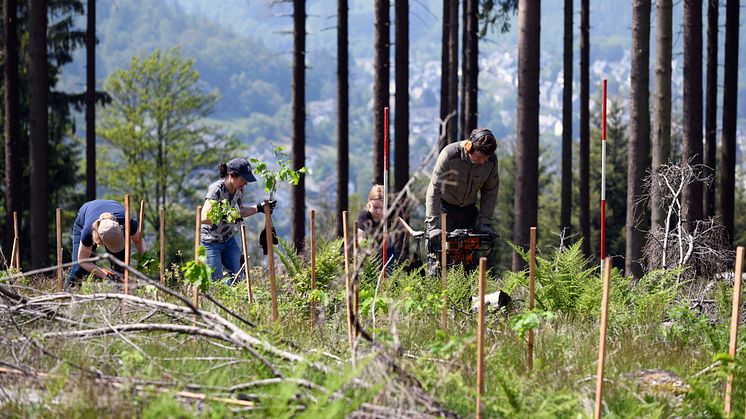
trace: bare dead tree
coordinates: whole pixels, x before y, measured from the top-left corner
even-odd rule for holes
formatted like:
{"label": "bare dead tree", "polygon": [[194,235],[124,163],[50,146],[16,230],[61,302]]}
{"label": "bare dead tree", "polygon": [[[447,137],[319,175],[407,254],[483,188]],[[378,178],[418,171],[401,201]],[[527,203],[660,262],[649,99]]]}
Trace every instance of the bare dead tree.
{"label": "bare dead tree", "polygon": [[[728,246],[723,225],[718,217],[709,217],[703,220],[687,220],[683,212],[682,202],[685,188],[695,182],[711,185],[713,177],[704,175],[702,168],[690,163],[683,164],[664,164],[655,172],[649,172],[644,181],[644,192],[637,204],[643,204],[653,196],[659,198],[656,202],[664,217],[662,225],[654,225],[647,234],[643,254],[649,269],[671,269],[681,267],[687,268],[681,279],[710,278],[730,267],[735,259],[735,254]],[[685,228],[688,222],[692,230]]]}

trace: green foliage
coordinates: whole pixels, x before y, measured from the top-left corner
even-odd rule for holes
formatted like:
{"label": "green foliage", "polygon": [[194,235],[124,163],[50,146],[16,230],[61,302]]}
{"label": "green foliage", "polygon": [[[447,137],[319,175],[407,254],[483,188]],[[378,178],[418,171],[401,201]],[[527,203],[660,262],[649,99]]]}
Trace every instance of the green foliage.
{"label": "green foliage", "polygon": [[[537,307],[544,311],[561,312],[569,315],[594,318],[599,318],[603,286],[599,270],[594,266],[589,267],[589,263],[582,253],[580,240],[569,247],[555,251],[548,259],[536,254],[536,289],[535,295]],[[610,328],[618,330],[623,326],[661,321],[667,309],[679,295],[680,285],[677,280],[681,270],[658,270],[647,273],[643,278],[633,283],[633,277],[622,277],[616,269],[612,269],[610,278],[609,323]],[[504,277],[504,290],[512,295],[520,287],[525,290],[528,286],[528,273],[523,271],[515,273],[507,273]],[[528,262],[529,254],[515,245],[515,250]]]}
{"label": "green foliage", "polygon": [[[109,193],[119,195],[126,193],[146,199],[148,208],[164,207],[168,215],[166,229],[171,232],[167,253],[172,254],[179,248],[188,248],[188,243],[184,238],[190,235],[193,216],[194,191],[207,183],[206,171],[215,167],[224,157],[224,150],[241,150],[236,139],[205,123],[205,119],[212,111],[219,97],[216,92],[202,92],[199,73],[195,69],[194,60],[183,58],[177,47],[169,52],[155,50],[147,56],[133,56],[128,67],[111,73],[103,85],[112,98],[112,103],[101,112],[97,133],[105,141],[100,152],[108,158],[99,159],[99,181],[107,186]],[[152,226],[159,226],[158,211],[145,212],[146,220]]]}
{"label": "green foliage", "polygon": [[214,200],[209,200],[211,207],[207,215],[207,216],[211,223],[217,225],[224,219],[227,223],[235,223],[242,219],[239,210],[226,199],[220,201]]}
{"label": "green foliage", "polygon": [[159,257],[155,252],[151,251],[147,251],[141,254],[136,254],[132,257],[137,261],[136,268],[137,270],[142,273],[149,277],[158,277],[160,268]]}
{"label": "green foliage", "polygon": [[[341,250],[343,243],[343,239],[322,240],[317,241],[316,260],[316,283],[317,289],[323,290],[327,289],[329,285],[341,272],[343,265],[343,257]],[[303,260],[294,247],[294,246],[282,238],[278,237],[281,251],[277,253],[281,262],[285,267],[289,275],[293,280],[294,287],[301,293],[310,292],[311,286],[311,266],[310,261]]]}
{"label": "green foliage", "polygon": [[149,403],[142,413],[143,419],[159,419],[163,418],[176,419],[188,419],[194,417],[185,407],[183,403],[181,402],[171,394],[167,393],[162,393]]}
{"label": "green foliage", "polygon": [[284,152],[284,147],[275,144],[273,151],[277,161],[278,169],[272,170],[269,165],[255,158],[250,159],[254,166],[254,172],[264,179],[264,190],[269,194],[270,200],[273,197],[280,182],[286,182],[292,185],[296,185],[300,182],[300,175],[308,173],[307,169],[303,167],[296,171],[289,167],[293,163],[289,159],[288,154]]}
{"label": "green foliage", "polygon": [[200,291],[204,292],[208,290],[211,282],[211,276],[213,272],[213,268],[206,262],[206,251],[203,245],[198,247],[198,259],[187,262],[182,269],[186,282],[199,287]]}
{"label": "green foliage", "polygon": [[543,311],[534,310],[518,314],[510,318],[510,326],[512,330],[517,332],[520,338],[523,339],[529,331],[538,329],[542,322],[551,322],[554,317],[553,313],[549,311]]}

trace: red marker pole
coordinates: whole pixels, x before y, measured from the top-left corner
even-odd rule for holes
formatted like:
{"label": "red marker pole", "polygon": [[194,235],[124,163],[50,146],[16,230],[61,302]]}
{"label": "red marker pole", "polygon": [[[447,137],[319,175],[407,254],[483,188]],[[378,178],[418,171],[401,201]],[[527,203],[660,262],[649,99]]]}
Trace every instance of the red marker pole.
{"label": "red marker pole", "polygon": [[383,158],[384,159],[383,194],[383,230],[382,249],[383,277],[386,278],[386,266],[388,259],[387,250],[388,228],[387,218],[388,210],[388,194],[389,150],[389,108],[385,106],[383,113],[383,119],[384,129],[383,133],[384,137],[383,145],[384,149]]}
{"label": "red marker pole", "polygon": [[603,79],[602,107],[602,158],[601,181],[601,198],[600,243],[601,272],[604,272],[604,262],[606,257],[605,244],[605,200],[606,162],[606,132],[607,88],[607,79]]}

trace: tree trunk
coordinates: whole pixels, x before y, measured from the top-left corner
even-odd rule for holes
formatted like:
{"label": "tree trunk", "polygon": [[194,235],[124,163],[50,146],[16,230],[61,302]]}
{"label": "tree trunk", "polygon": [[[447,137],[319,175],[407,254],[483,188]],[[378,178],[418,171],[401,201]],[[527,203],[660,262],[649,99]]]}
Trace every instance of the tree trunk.
{"label": "tree trunk", "polygon": [[[293,70],[292,93],[292,123],[293,127],[292,138],[292,158],[293,170],[298,170],[305,165],[305,37],[305,23],[306,19],[305,0],[294,0],[294,12],[293,19],[294,25]],[[292,211],[293,215],[292,230],[292,241],[299,253],[304,248],[305,230],[305,177],[301,176],[298,185],[292,188]]]}
{"label": "tree trunk", "polygon": [[[672,46],[672,0],[656,0],[656,53],[655,76],[654,113],[652,135],[652,170],[657,172],[661,165],[666,164],[670,158],[671,146],[671,78]],[[663,227],[665,210],[661,206],[660,196],[654,194],[651,198],[651,228],[658,226]]]}
{"label": "tree trunk", "polygon": [[[540,0],[532,1],[520,0],[518,8],[519,29],[518,34],[518,58],[517,123],[517,136],[515,158],[515,184],[513,240],[516,245],[526,248],[529,244],[530,227],[536,226],[538,205],[539,127],[539,102]],[[513,272],[521,270],[525,264],[520,256],[514,251],[512,263]]]}
{"label": "tree trunk", "polygon": [[13,211],[20,212],[21,206],[21,193],[20,146],[20,121],[19,70],[19,55],[18,20],[17,14],[18,8],[16,0],[3,0],[4,56],[4,91],[5,173],[5,207],[6,211],[4,248],[6,258],[10,258],[10,249],[12,249],[13,231]]}
{"label": "tree trunk", "polygon": [[723,98],[722,117],[722,131],[720,185],[720,210],[729,243],[733,244],[734,232],[734,201],[737,143],[736,133],[737,111],[738,79],[739,27],[740,0],[728,0],[726,4],[726,13],[724,55]]}
{"label": "tree trunk", "polygon": [[95,96],[96,82],[95,59],[96,37],[96,0],[88,0],[87,5],[86,51],[86,112],[85,116],[86,120],[86,200],[89,201],[96,199],[96,144],[95,121]]}
{"label": "tree trunk", "polygon": [[409,13],[408,0],[396,0],[395,7],[395,17],[396,21],[395,34],[395,88],[396,92],[395,101],[395,133],[394,190],[398,192],[404,189],[409,177],[409,146],[408,142],[409,132],[409,74],[408,70],[409,64]]}
{"label": "tree trunk", "polygon": [[[683,92],[683,133],[682,156],[683,162],[695,165],[701,165],[703,160],[702,131],[702,31],[701,0],[684,0],[683,26],[684,38],[684,51],[683,74],[684,85]],[[703,186],[702,182],[692,182],[682,190],[682,217],[688,229],[692,229],[696,220],[702,219]],[[699,166],[694,169],[699,172]]]}
{"label": "tree trunk", "polygon": [[449,143],[459,141],[458,134],[458,123],[459,119],[458,114],[458,50],[459,42],[458,38],[459,28],[459,23],[458,0],[449,0],[450,9],[449,14],[450,21],[448,46],[449,52],[449,64],[448,97],[449,101],[448,108],[448,114],[453,113],[454,115],[448,122],[446,130]]}
{"label": "tree trunk", "polygon": [[562,123],[563,131],[562,135],[561,210],[561,231],[565,234],[570,234],[571,224],[572,192],[572,115],[573,51],[573,0],[564,0],[564,29],[563,52],[563,104]]}
{"label": "tree trunk", "polygon": [[337,124],[337,140],[338,146],[337,159],[337,236],[343,237],[342,212],[347,210],[349,205],[348,194],[349,172],[349,85],[348,76],[349,72],[348,55],[348,0],[338,0],[337,33],[337,52],[338,56],[337,71],[337,109],[338,113]]}
{"label": "tree trunk", "polygon": [[477,0],[464,0],[464,15],[462,73],[462,90],[461,97],[462,101],[461,116],[461,138],[467,138],[471,131],[477,127],[477,111],[478,79],[479,70],[478,65],[478,4]]}
{"label": "tree trunk", "polygon": [[580,135],[579,178],[580,182],[579,191],[580,204],[579,218],[580,230],[583,241],[582,246],[583,252],[587,257],[591,257],[590,246],[590,192],[589,188],[590,182],[589,174],[590,154],[589,96],[589,52],[590,48],[589,41],[589,0],[581,0],[580,49]]}
{"label": "tree trunk", "polygon": [[650,132],[649,103],[649,62],[650,20],[651,4],[650,0],[634,0],[632,6],[632,30],[630,91],[630,116],[628,140],[627,167],[626,237],[625,272],[639,278],[644,274],[640,263],[642,246],[644,238],[642,233],[636,225],[644,219],[644,208],[640,205],[636,205],[635,201],[642,194],[642,180],[649,166]]}
{"label": "tree trunk", "polygon": [[[373,170],[373,184],[383,184],[384,172],[384,138],[383,112],[384,108],[389,106],[389,94],[390,66],[389,60],[390,42],[390,21],[389,0],[375,0],[375,33],[374,48],[375,52],[374,63],[373,106],[373,134],[374,138],[373,157],[374,161]],[[385,156],[388,161],[389,156]]]}
{"label": "tree trunk", "polygon": [[712,177],[713,181],[710,186],[704,185],[703,202],[703,214],[705,218],[715,216],[716,210],[714,175],[715,177],[717,147],[716,143],[717,125],[717,76],[718,32],[719,4],[718,0],[708,0],[707,47],[705,124],[704,172],[707,176]]}
{"label": "tree trunk", "polygon": [[31,269],[48,266],[49,255],[49,182],[48,109],[48,96],[49,84],[47,68],[47,0],[29,0],[29,93],[30,169],[29,178],[33,185],[30,189],[30,241]]}
{"label": "tree trunk", "polygon": [[[440,122],[446,121],[449,111],[449,97],[448,99],[450,74],[448,41],[450,34],[450,0],[443,0],[442,36],[441,45],[441,69],[440,92]],[[443,124],[439,124],[439,136],[438,149],[441,150],[449,143],[446,128]]]}

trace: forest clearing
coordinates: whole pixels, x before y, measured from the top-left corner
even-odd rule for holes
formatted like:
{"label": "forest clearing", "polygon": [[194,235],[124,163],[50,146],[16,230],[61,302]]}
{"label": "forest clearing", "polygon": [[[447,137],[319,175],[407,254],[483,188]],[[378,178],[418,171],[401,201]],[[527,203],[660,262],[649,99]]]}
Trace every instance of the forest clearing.
{"label": "forest clearing", "polygon": [[738,81],[742,19],[740,0],[546,1],[530,0],[137,0],[1,0],[0,87],[3,96],[0,207],[0,417],[287,418],[746,418],[746,301],[742,298],[746,217],[746,83]]}

